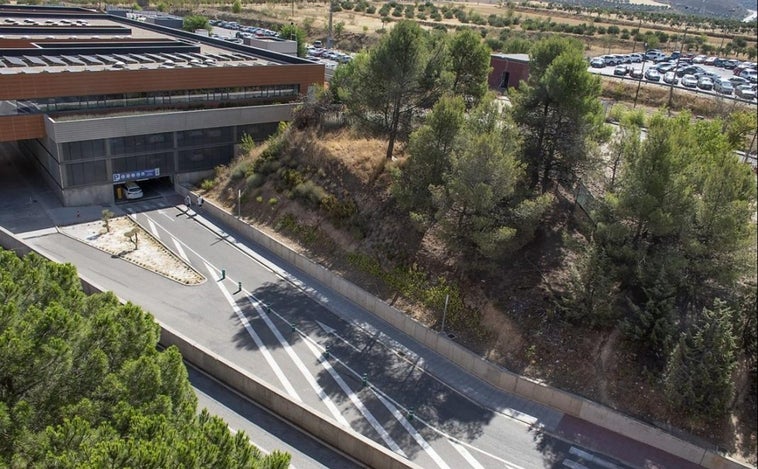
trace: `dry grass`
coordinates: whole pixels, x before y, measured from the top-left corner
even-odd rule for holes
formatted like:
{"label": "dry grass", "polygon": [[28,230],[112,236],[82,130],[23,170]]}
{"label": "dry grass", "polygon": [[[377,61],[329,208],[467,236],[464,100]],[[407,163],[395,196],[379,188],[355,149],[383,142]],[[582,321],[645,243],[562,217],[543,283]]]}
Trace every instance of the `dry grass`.
{"label": "dry grass", "polygon": [[361,137],[349,130],[341,130],[321,142],[323,149],[333,155],[341,155],[342,164],[349,168],[360,181],[366,184],[375,178],[377,171],[384,167],[387,142],[382,139]]}
{"label": "dry grass", "polygon": [[[637,98],[638,106],[655,109],[668,108],[671,88],[660,84],[652,83],[642,80],[641,82],[628,80],[622,80],[608,77],[602,79],[602,96],[618,102],[633,103],[639,86],[639,94]],[[699,94],[691,90],[684,90],[680,88],[674,87],[671,102],[671,110],[675,112],[690,111],[693,115],[705,118],[723,118],[736,111],[741,110],[755,113],[755,106],[718,96]]]}

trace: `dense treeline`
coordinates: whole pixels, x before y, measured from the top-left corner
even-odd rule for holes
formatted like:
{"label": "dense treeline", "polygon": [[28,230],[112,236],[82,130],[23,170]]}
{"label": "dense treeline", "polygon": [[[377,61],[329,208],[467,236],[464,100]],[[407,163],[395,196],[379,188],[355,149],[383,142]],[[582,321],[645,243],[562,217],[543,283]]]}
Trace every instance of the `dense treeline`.
{"label": "dense treeline", "polygon": [[[375,48],[339,70],[331,91],[360,125],[391,136],[386,116],[396,116],[400,130],[395,137],[407,139],[406,160],[394,168],[392,193],[399,208],[407,213],[412,226],[423,232],[434,231],[451,252],[461,253],[458,266],[471,272],[497,269],[527,245],[557,206],[555,196],[557,185],[571,186],[578,178],[601,180],[609,163],[613,174],[604,194],[596,201],[591,230],[565,285],[553,285],[557,316],[580,327],[620,331],[627,344],[637,349],[640,362],[660,381],[672,409],[707,418],[722,416],[733,406],[735,365],[745,363],[754,382],[756,374],[755,231],[756,187],[752,170],[735,156],[755,132],[755,116],[735,114],[726,121],[695,121],[687,112],[673,118],[658,114],[648,120],[637,111],[624,118],[617,132],[604,123],[598,79],[587,72],[579,42],[555,37],[539,41],[530,48],[530,81],[512,94],[513,108],[501,108],[491,97],[452,88],[445,70],[429,61],[438,53],[445,41],[402,21]],[[486,81],[486,72],[469,75],[467,89],[479,89],[470,83]],[[475,47],[472,43],[451,53],[463,54]],[[404,90],[405,96],[386,92],[391,89]],[[604,144],[612,155],[599,151]]]}
{"label": "dense treeline", "polygon": [[203,411],[196,415],[197,400],[189,383],[181,356],[175,348],[156,351],[160,328],[149,315],[133,304],[122,305],[112,293],[88,296],[83,293],[75,268],[71,265],[52,263],[32,253],[20,259],[13,252],[0,250],[0,423],[0,466],[19,467],[152,467],[287,468],[290,458],[289,454],[276,452],[264,457],[242,431],[233,435],[222,420]]}

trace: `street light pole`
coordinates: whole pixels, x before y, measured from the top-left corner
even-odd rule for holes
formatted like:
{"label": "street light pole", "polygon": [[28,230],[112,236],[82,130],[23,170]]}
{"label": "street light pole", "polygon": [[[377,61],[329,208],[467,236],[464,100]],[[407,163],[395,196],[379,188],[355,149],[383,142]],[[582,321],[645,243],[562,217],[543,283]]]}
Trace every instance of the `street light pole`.
{"label": "street light pole", "polygon": [[333,43],[332,34],[333,12],[333,7],[334,9],[333,1],[335,0],[330,0],[329,3],[329,11],[328,26],[327,49],[331,49]]}
{"label": "street light pole", "polygon": [[444,310],[443,311],[443,315],[441,327],[441,332],[444,333],[444,328],[445,324],[446,316],[449,300],[449,294],[447,294],[445,300]]}
{"label": "street light pole", "polygon": [[238,211],[237,217],[238,219],[241,218],[241,214],[240,216],[241,210],[241,189],[238,189],[237,208],[237,213]]}

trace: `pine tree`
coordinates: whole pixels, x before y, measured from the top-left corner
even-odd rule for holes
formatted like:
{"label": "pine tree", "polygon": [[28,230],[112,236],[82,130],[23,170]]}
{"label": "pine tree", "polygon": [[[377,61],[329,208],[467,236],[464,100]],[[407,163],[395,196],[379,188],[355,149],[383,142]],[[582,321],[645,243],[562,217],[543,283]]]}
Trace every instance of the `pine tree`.
{"label": "pine tree", "polygon": [[723,415],[729,408],[734,393],[732,375],[736,364],[735,351],[735,341],[730,323],[732,312],[723,301],[717,299],[711,309],[705,307],[694,319],[692,323],[681,336],[679,341],[669,358],[664,377],[665,393],[672,407],[687,413],[707,417],[715,417]]}

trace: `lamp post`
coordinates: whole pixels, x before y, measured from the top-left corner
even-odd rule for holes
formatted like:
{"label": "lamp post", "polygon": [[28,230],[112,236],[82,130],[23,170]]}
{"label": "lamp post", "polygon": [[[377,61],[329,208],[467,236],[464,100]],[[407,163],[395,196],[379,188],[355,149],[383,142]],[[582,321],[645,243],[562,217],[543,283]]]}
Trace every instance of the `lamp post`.
{"label": "lamp post", "polygon": [[445,302],[441,327],[441,332],[444,333],[444,328],[445,324],[446,316],[449,300],[449,294],[446,294]]}
{"label": "lamp post", "polygon": [[327,49],[331,49],[333,44],[332,31],[333,31],[332,27],[333,19],[333,9],[334,7],[333,0],[329,0],[329,7],[328,28],[327,45]]}
{"label": "lamp post", "polygon": [[238,219],[241,218],[241,214],[240,216],[241,210],[241,193],[242,193],[241,189],[238,189],[237,206],[237,217]]}

